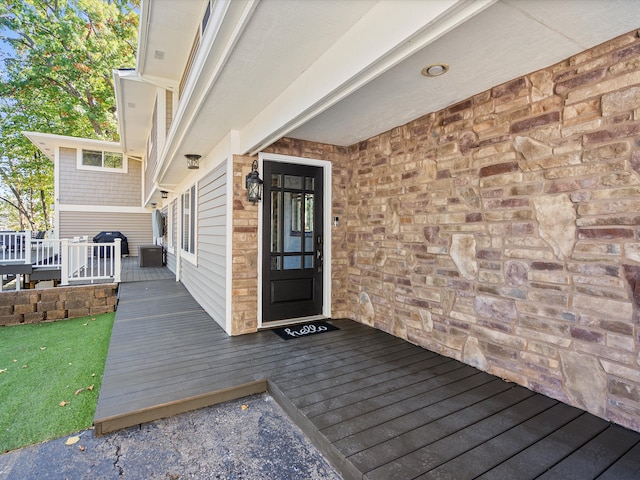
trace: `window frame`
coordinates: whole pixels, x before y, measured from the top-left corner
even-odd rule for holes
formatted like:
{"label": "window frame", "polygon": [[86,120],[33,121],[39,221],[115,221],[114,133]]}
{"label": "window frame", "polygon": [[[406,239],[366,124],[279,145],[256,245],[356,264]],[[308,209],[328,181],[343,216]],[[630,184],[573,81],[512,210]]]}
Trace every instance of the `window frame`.
{"label": "window frame", "polygon": [[[128,157],[121,152],[109,150],[104,150],[85,148],[77,148],[77,169],[82,170],[95,171],[113,173],[121,173],[125,174],[128,173]],[[100,166],[84,165],[84,152],[100,152],[101,154],[102,165]],[[122,167],[118,168],[108,167],[104,167],[105,158],[105,154],[117,154],[122,156]]]}
{"label": "window frame", "polygon": [[[181,250],[181,256],[195,264],[197,245],[197,192],[196,184],[193,184],[182,193],[180,197],[180,211],[181,233],[179,241],[179,247]],[[188,195],[188,205],[185,209],[185,199]],[[185,250],[185,240],[188,244]],[[185,233],[188,235],[185,239]]]}

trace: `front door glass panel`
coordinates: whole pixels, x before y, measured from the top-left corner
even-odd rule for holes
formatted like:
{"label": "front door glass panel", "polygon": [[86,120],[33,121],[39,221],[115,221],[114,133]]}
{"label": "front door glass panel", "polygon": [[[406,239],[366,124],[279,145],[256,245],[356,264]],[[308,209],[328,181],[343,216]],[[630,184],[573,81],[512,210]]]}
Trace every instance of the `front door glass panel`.
{"label": "front door glass panel", "polygon": [[306,269],[314,268],[313,254],[314,250],[314,223],[315,195],[313,191],[315,182],[313,177],[272,174],[271,191],[271,270],[283,270]]}

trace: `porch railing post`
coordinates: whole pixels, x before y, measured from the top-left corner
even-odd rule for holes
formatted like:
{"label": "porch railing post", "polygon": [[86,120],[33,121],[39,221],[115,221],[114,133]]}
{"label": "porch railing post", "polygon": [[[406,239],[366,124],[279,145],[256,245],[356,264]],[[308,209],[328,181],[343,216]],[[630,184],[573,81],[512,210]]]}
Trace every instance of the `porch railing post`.
{"label": "porch railing post", "polygon": [[69,264],[70,260],[69,253],[69,239],[62,239],[60,242],[60,252],[61,274],[61,285],[65,286],[69,284]]}
{"label": "porch railing post", "polygon": [[115,239],[114,258],[115,262],[114,263],[114,283],[120,283],[121,279],[121,241],[120,237]]}
{"label": "porch railing post", "polygon": [[32,260],[31,256],[32,246],[31,241],[32,243],[32,233],[30,230],[24,231],[23,246],[25,253],[25,264],[32,264]]}

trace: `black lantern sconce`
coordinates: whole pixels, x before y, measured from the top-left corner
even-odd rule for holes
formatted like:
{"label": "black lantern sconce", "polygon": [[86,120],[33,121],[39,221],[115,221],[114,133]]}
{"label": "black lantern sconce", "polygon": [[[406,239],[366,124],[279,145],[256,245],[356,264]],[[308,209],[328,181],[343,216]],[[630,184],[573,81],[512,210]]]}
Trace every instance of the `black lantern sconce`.
{"label": "black lantern sconce", "polygon": [[168,192],[163,190],[162,192],[161,190],[161,198],[163,199],[167,199],[168,197]]}
{"label": "black lantern sconce", "polygon": [[247,200],[253,203],[256,203],[261,200],[262,189],[263,181],[259,176],[258,169],[258,163],[255,159],[252,164],[252,170],[246,177]]}
{"label": "black lantern sconce", "polygon": [[193,154],[186,154],[185,156],[187,159],[187,168],[190,169],[199,169],[199,160],[201,157],[201,155]]}

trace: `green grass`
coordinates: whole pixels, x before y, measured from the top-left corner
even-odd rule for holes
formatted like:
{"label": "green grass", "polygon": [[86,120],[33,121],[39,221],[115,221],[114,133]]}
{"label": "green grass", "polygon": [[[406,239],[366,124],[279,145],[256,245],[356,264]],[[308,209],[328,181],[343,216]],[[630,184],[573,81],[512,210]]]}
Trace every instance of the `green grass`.
{"label": "green grass", "polygon": [[[112,313],[49,323],[0,327],[0,452],[4,452],[57,437],[88,428],[92,425],[107,354],[114,317]],[[69,402],[61,407],[61,402]]]}

